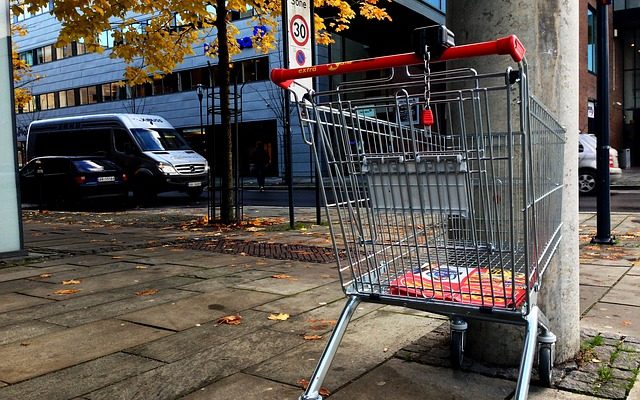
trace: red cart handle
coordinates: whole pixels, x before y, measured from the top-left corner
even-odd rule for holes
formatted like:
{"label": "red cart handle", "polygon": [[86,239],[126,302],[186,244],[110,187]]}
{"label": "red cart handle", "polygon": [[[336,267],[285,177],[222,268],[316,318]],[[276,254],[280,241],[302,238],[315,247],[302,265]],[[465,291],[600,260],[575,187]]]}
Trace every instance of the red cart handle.
{"label": "red cart handle", "polygon": [[[290,87],[294,79],[341,74],[355,72],[362,72],[370,70],[390,68],[411,65],[420,64],[424,62],[422,58],[414,53],[401,54],[327,64],[292,69],[274,68],[271,72],[271,80],[279,86],[285,89]],[[497,40],[456,46],[445,49],[439,58],[432,61],[442,61],[492,55],[510,55],[515,62],[519,62],[523,60],[526,50],[518,38],[514,34]]]}

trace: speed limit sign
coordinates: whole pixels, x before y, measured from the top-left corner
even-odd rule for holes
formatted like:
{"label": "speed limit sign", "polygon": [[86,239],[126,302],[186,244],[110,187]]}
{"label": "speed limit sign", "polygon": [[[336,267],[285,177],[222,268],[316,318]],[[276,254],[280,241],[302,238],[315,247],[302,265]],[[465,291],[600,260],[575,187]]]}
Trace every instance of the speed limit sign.
{"label": "speed limit sign", "polygon": [[[313,63],[312,50],[313,39],[314,35],[312,21],[312,0],[283,0],[283,4],[287,4],[283,9],[283,26],[285,32],[284,37],[286,41],[285,47],[286,51],[285,64],[285,68],[296,67],[311,67]],[[312,89],[313,83],[313,78],[300,78],[295,80],[295,84],[290,87],[291,100],[301,99],[308,89]]]}
{"label": "speed limit sign", "polygon": [[310,33],[308,24],[304,17],[300,15],[294,15],[290,22],[289,30],[291,37],[295,44],[299,46],[305,46],[309,39]]}

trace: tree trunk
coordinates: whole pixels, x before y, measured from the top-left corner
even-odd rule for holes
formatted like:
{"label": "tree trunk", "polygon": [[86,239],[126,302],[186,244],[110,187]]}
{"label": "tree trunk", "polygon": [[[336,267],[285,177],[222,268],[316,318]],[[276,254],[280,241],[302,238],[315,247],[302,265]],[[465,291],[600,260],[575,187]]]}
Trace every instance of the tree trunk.
{"label": "tree trunk", "polygon": [[229,66],[230,62],[229,46],[227,40],[227,23],[226,19],[227,13],[226,4],[226,0],[217,0],[216,5],[217,16],[216,25],[218,38],[219,78],[220,102],[221,128],[223,139],[221,154],[223,161],[221,200],[220,210],[221,222],[226,224],[236,221],[236,216],[234,215],[235,205],[235,200],[232,185],[234,175],[232,137],[230,118],[230,106],[229,102],[230,94],[230,70]]}

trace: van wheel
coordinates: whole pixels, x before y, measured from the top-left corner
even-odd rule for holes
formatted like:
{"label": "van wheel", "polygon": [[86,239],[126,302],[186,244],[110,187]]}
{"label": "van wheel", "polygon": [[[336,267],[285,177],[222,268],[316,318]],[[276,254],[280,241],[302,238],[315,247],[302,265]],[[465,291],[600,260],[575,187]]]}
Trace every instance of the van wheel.
{"label": "van wheel", "polygon": [[597,186],[597,174],[595,170],[591,169],[580,169],[579,172],[578,182],[580,194],[591,195],[595,194]]}
{"label": "van wheel", "polygon": [[201,188],[192,188],[187,190],[187,194],[191,200],[194,200],[199,199],[203,192],[203,188],[199,187]]}
{"label": "van wheel", "polygon": [[148,182],[144,180],[140,180],[138,183],[133,186],[133,191],[134,197],[138,205],[146,206],[154,202],[156,198],[157,194],[155,190],[152,185]]}

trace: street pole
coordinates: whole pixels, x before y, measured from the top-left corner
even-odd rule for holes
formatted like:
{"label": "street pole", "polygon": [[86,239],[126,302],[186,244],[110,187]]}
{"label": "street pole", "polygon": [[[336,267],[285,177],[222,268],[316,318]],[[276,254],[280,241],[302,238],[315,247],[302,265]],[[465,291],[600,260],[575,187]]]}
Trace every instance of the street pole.
{"label": "street pole", "polygon": [[595,244],[614,244],[615,242],[611,235],[610,175],[609,165],[610,149],[610,135],[609,66],[608,27],[608,5],[611,1],[599,0],[597,4],[597,25],[596,29],[598,54],[597,73],[597,99],[596,111],[598,116],[597,155],[597,232],[591,242]]}

